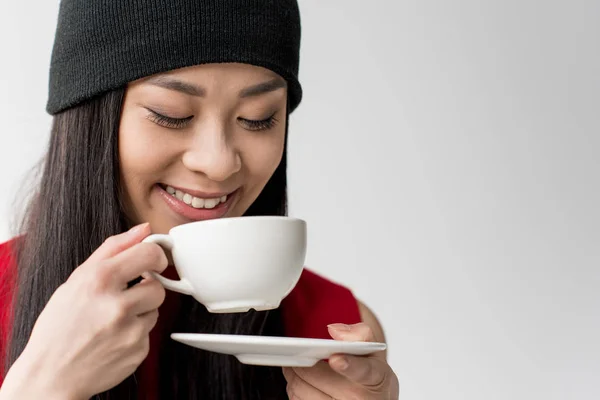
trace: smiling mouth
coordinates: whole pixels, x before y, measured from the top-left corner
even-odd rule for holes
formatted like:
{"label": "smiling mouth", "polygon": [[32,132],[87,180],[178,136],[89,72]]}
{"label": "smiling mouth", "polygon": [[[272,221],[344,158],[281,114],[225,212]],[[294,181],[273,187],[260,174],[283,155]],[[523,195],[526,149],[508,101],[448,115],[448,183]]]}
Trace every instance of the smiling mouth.
{"label": "smiling mouth", "polygon": [[158,184],[162,189],[170,195],[189,206],[198,209],[213,209],[219,205],[225,203],[233,193],[225,194],[208,194],[201,197],[198,196],[198,191],[192,194],[178,188],[163,184]]}

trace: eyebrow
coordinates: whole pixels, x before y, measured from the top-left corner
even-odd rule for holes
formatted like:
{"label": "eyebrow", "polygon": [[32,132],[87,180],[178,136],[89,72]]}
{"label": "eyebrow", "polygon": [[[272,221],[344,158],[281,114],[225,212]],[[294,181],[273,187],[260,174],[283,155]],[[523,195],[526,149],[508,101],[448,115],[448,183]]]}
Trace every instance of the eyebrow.
{"label": "eyebrow", "polygon": [[[156,76],[149,79],[147,82],[153,85],[167,89],[177,91],[189,95],[199,97],[204,97],[206,94],[206,90],[199,86],[195,85],[173,78],[165,76]],[[254,97],[260,95],[275,91],[279,89],[287,86],[286,81],[280,78],[273,78],[275,79],[242,89],[239,94],[240,98]]]}
{"label": "eyebrow", "polygon": [[242,90],[239,95],[241,98],[252,97],[275,91],[279,89],[287,86],[287,82],[280,78],[274,78],[272,80],[249,87]]}
{"label": "eyebrow", "polygon": [[160,76],[151,77],[148,81],[149,84],[167,89],[176,91],[193,96],[202,97],[206,95],[206,91],[205,89],[192,84],[190,84],[180,80],[164,76]]}

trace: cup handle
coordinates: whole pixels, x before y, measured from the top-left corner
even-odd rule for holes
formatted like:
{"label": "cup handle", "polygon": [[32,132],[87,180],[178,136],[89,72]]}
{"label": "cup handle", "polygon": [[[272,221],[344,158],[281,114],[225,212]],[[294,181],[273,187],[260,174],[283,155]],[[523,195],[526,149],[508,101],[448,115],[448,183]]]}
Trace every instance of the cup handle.
{"label": "cup handle", "polygon": [[[152,277],[156,279],[166,288],[173,291],[188,295],[193,295],[193,289],[189,281],[184,278],[178,281],[166,278],[155,272],[149,271]],[[174,244],[172,239],[169,235],[159,234],[154,234],[147,237],[142,241],[145,243],[155,243],[159,245],[164,249],[171,251]]]}

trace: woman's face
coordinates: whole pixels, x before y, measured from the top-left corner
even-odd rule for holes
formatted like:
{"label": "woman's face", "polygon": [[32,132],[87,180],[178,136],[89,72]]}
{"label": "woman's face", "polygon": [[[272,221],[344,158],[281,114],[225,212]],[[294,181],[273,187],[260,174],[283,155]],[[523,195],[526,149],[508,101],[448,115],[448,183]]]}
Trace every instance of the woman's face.
{"label": "woman's face", "polygon": [[143,79],[130,84],[126,92],[120,124],[119,139],[120,169],[124,204],[127,216],[134,223],[150,222],[153,233],[165,233],[177,225],[194,221],[243,215],[256,199],[280,163],[284,150],[287,92],[285,81],[278,75],[263,68],[242,64],[210,64],[177,70]]}

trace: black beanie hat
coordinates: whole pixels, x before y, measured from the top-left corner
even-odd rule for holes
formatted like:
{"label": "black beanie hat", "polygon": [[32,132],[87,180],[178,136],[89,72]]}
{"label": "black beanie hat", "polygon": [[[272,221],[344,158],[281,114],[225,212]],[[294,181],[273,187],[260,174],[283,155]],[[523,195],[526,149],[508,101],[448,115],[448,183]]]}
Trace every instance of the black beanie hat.
{"label": "black beanie hat", "polygon": [[56,33],[50,68],[48,113],[55,114],[105,92],[119,88],[136,79],[171,70],[200,64],[236,62],[264,67],[280,75],[288,82],[289,98],[289,112],[293,111],[301,101],[302,91],[298,78],[301,27],[297,0],[61,0]]}

